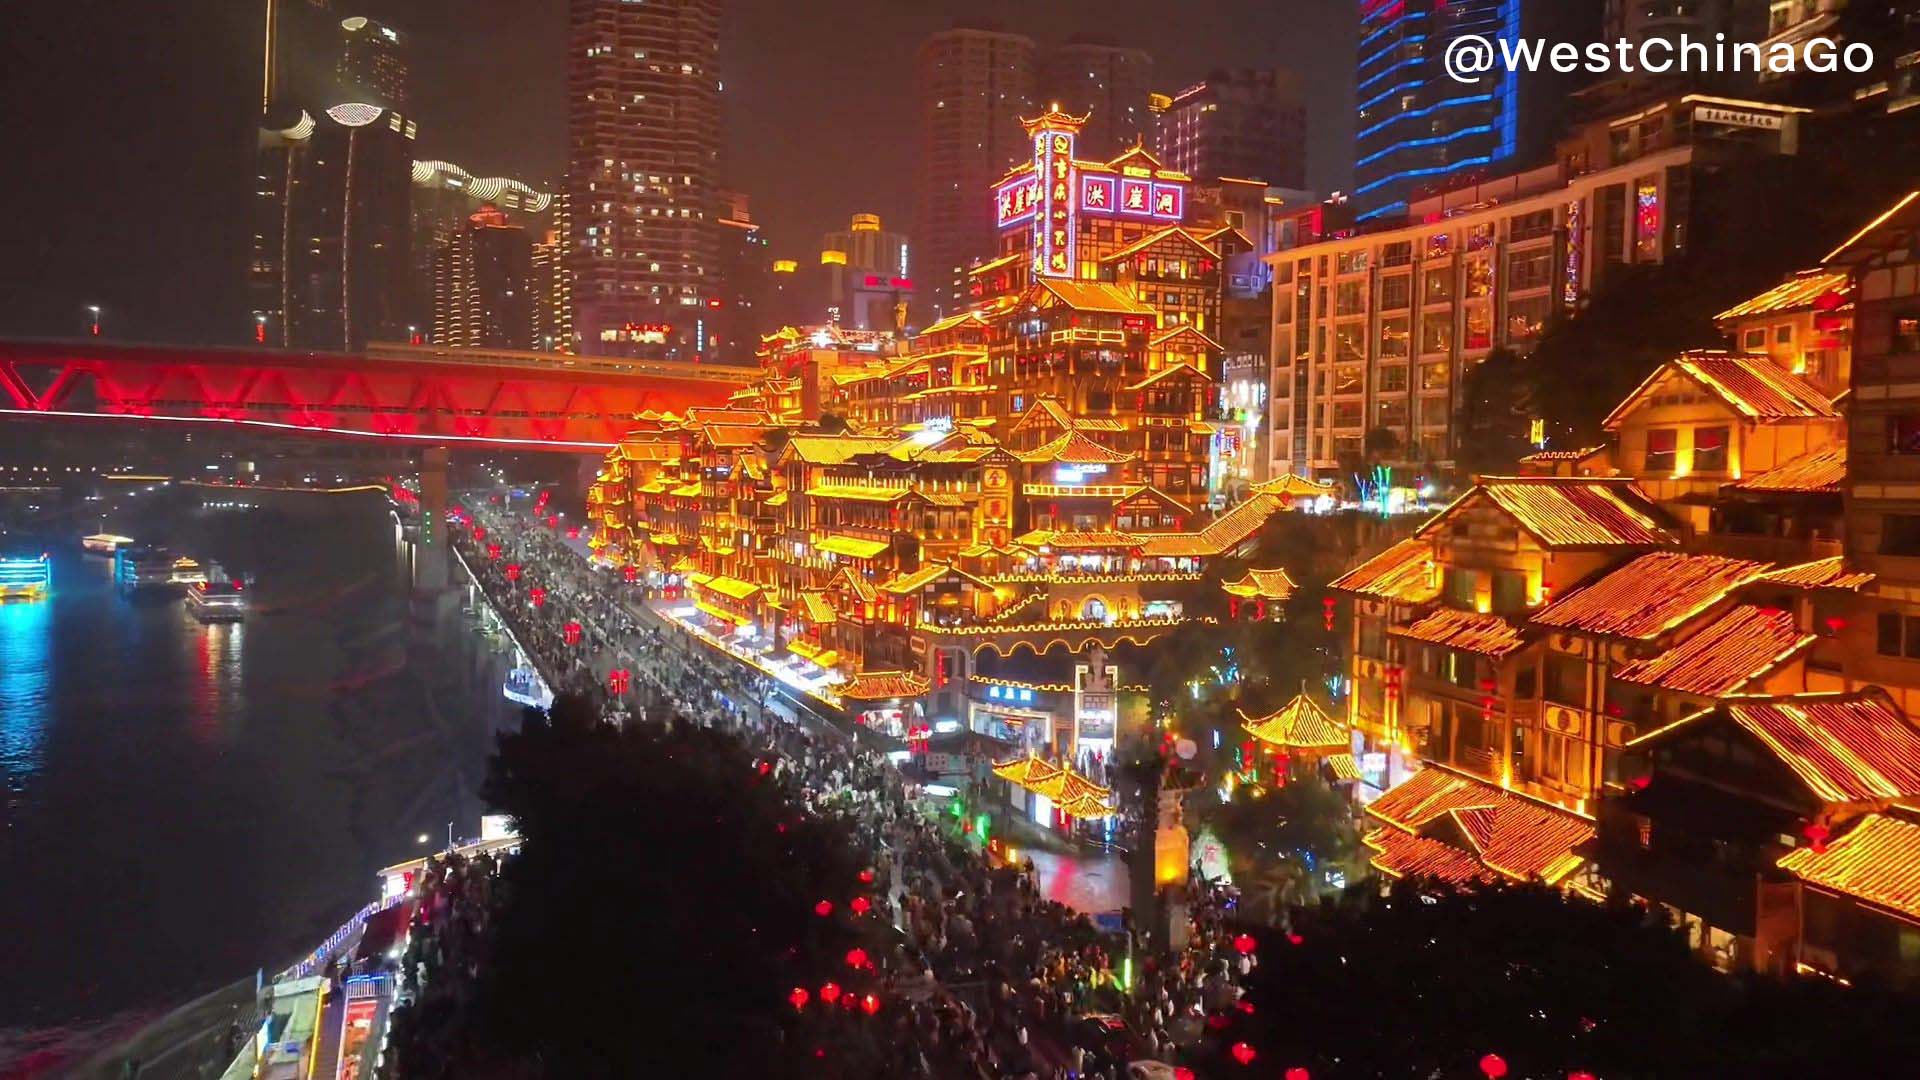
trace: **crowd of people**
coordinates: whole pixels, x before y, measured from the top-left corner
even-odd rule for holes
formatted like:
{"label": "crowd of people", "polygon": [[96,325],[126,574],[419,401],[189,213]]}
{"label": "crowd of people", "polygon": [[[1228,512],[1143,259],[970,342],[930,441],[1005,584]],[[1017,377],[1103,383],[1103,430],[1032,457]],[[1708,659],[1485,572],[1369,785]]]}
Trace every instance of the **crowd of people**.
{"label": "crowd of people", "polygon": [[[474,511],[503,558],[468,558],[484,589],[556,691],[588,694],[613,717],[639,710],[733,732],[772,760],[811,811],[845,819],[877,877],[880,909],[898,931],[898,945],[880,961],[892,997],[908,1005],[894,1012],[890,1075],[934,1077],[1118,1077],[1142,1075],[1136,1062],[1172,1063],[1201,1035],[1205,1013],[1229,1006],[1239,993],[1234,980],[1252,960],[1235,952],[1225,926],[1233,897],[1198,880],[1191,893],[1188,944],[1178,952],[1149,948],[1129,920],[1117,932],[1042,894],[1033,863],[1003,865],[964,837],[947,816],[930,814],[915,784],[884,758],[832,725],[814,724],[763,707],[764,676],[724,657],[639,603],[621,583],[594,569],[552,530],[496,506]],[[407,971],[422,973],[433,993],[459,994],[461,965],[482,962],[469,948],[483,922],[465,921],[472,870],[448,866],[430,885],[434,905],[451,907],[446,915],[422,921],[434,944],[410,948]],[[547,590],[538,608],[512,598],[527,585],[507,581],[503,568],[510,560]],[[592,669],[595,660],[628,665],[630,684],[613,688]],[[563,627],[577,622],[581,640],[568,644]]]}

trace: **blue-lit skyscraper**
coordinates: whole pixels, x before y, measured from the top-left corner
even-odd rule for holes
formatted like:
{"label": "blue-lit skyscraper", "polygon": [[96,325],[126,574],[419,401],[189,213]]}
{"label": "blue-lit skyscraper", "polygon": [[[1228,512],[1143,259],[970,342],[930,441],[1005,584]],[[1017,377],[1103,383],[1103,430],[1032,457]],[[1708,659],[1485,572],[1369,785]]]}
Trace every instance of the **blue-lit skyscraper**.
{"label": "blue-lit skyscraper", "polygon": [[1582,45],[1592,40],[1600,21],[1598,0],[1357,0],[1360,19],[1356,93],[1357,112],[1354,181],[1350,194],[1361,222],[1402,214],[1410,196],[1528,165],[1551,144],[1564,114],[1567,93],[1577,84],[1554,74],[1516,76],[1498,67],[1473,82],[1458,82],[1447,74],[1443,61],[1449,42],[1462,35],[1477,35],[1493,45],[1536,37]]}

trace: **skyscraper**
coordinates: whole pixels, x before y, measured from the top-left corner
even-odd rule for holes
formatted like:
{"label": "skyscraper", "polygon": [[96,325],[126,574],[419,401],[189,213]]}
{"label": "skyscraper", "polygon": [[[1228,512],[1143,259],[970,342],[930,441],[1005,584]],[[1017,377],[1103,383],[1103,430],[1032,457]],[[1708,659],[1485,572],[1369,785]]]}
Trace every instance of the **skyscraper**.
{"label": "skyscraper", "polygon": [[1454,186],[1477,173],[1495,174],[1523,166],[1548,149],[1563,117],[1568,94],[1586,76],[1549,70],[1517,76],[1500,65],[1473,81],[1459,82],[1448,74],[1442,61],[1452,41],[1473,34],[1495,44],[1539,37],[1551,42],[1591,42],[1599,28],[1599,6],[1558,0],[1361,0],[1356,90],[1357,106],[1353,199],[1359,222],[1405,212],[1408,199],[1431,187]]}
{"label": "skyscraper", "polygon": [[1121,46],[1095,35],[1076,35],[1063,45],[1047,50],[1041,60],[1038,98],[1069,113],[1090,117],[1079,138],[1082,151],[1103,157],[1116,155],[1151,136],[1153,126],[1148,101],[1153,74],[1153,57],[1142,49]]}
{"label": "skyscraper", "polygon": [[717,173],[721,131],[719,52],[721,0],[569,0],[568,105],[569,164],[565,188],[571,197],[574,331],[582,352],[692,359],[704,351],[709,304],[719,299]]}
{"label": "skyscraper", "polygon": [[354,16],[341,21],[336,74],[339,100],[369,103],[404,112],[408,107],[408,69],[401,35],[393,28],[362,16]]}
{"label": "skyscraper", "polygon": [[509,223],[506,213],[487,205],[441,237],[433,258],[435,273],[433,343],[446,346],[525,350],[533,348],[536,319],[531,257],[533,249],[526,229]]}
{"label": "skyscraper", "polygon": [[357,351],[371,340],[404,340],[410,316],[410,194],[415,126],[400,114],[363,103],[344,103],[315,114],[275,107],[275,119],[263,120],[257,149],[250,276],[255,312],[267,343],[290,348]]}
{"label": "skyscraper", "polygon": [[849,229],[826,234],[822,241],[821,264],[825,287],[826,320],[842,327],[865,330],[897,330],[913,297],[913,283],[910,276],[910,246],[906,236],[884,230],[879,215],[863,213],[853,215]]}
{"label": "skyscraper", "polygon": [[914,234],[919,250],[919,282],[937,317],[967,307],[966,267],[972,260],[992,257],[996,242],[992,205],[980,196],[1010,167],[1032,151],[1018,123],[1023,116],[1034,116],[1035,44],[1028,37],[988,29],[958,28],[934,34],[922,43],[916,58],[915,89],[918,141]]}
{"label": "skyscraper", "polygon": [[720,288],[715,294],[719,307],[709,307],[706,351],[711,358],[724,363],[750,364],[754,361],[761,333],[771,329],[770,278],[772,260],[767,237],[751,216],[749,195],[742,192],[722,190],[720,199],[718,263]]}
{"label": "skyscraper", "polygon": [[1222,178],[1257,179],[1278,187],[1303,188],[1306,174],[1306,114],[1298,78],[1288,71],[1240,69],[1214,72],[1204,81],[1173,95],[1157,119],[1156,144],[1159,158],[1169,167],[1205,181]]}
{"label": "skyscraper", "polygon": [[[520,180],[501,177],[476,177],[457,164],[438,160],[414,161],[411,173],[412,312],[408,321],[424,333],[436,324],[436,254],[454,232],[469,227],[471,216],[485,209],[503,214],[506,224],[524,227],[529,238],[542,237],[558,225],[557,198]],[[544,330],[535,339],[544,341]]]}

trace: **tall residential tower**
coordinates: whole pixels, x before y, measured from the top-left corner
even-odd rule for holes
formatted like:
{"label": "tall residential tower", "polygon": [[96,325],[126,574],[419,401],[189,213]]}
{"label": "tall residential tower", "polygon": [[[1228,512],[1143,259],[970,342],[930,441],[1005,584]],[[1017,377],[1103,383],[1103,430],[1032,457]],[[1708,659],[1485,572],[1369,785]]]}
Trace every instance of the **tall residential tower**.
{"label": "tall residential tower", "polygon": [[721,134],[719,51],[721,0],[569,0],[568,105],[569,164],[565,188],[571,199],[573,330],[581,352],[695,360],[704,350],[710,305],[719,302],[717,173]]}

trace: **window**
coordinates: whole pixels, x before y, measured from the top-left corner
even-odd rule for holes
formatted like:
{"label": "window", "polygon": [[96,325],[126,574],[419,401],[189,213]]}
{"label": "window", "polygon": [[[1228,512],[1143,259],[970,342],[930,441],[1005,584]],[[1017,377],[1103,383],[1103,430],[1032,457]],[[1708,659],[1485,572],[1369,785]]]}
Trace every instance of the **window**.
{"label": "window", "polygon": [[1790,324],[1783,324],[1775,327],[1773,340],[1776,345],[1791,345],[1794,339],[1794,327]]}
{"label": "window", "polygon": [[1467,251],[1479,251],[1491,246],[1494,239],[1494,226],[1492,222],[1473,226],[1468,230],[1466,245]]}
{"label": "window", "polygon": [[1723,474],[1727,471],[1729,431],[1727,427],[1695,428],[1694,433],[1694,448],[1692,468],[1693,473]]}
{"label": "window", "polygon": [[1477,305],[1466,308],[1465,316],[1465,329],[1463,345],[1465,349],[1484,349],[1492,346],[1491,331],[1491,314],[1486,305]]}
{"label": "window", "polygon": [[1450,234],[1442,233],[1427,237],[1426,254],[1428,258],[1437,258],[1444,257],[1451,252],[1451,239]]}
{"label": "window", "polygon": [[1421,352],[1426,353],[1447,353],[1451,351],[1453,342],[1453,323],[1448,316],[1434,316],[1421,319]]}
{"label": "window", "polygon": [[1403,358],[1408,355],[1409,343],[1409,321],[1406,315],[1382,319],[1380,326],[1380,345],[1378,355],[1383,358]]}
{"label": "window", "polygon": [[1892,352],[1901,353],[1920,352],[1920,317],[1910,317],[1900,316],[1892,319]]}
{"label": "window", "polygon": [[1361,392],[1362,370],[1358,365],[1344,365],[1335,369],[1333,390],[1334,394],[1356,394]]}
{"label": "window", "polygon": [[1538,251],[1518,253],[1511,255],[1508,262],[1508,288],[1516,290],[1544,287],[1551,283],[1554,270],[1552,251],[1543,249]]}
{"label": "window", "polygon": [[1370,264],[1370,252],[1360,251],[1342,253],[1338,255],[1336,260],[1338,273],[1343,274],[1357,273],[1367,270]]}
{"label": "window", "polygon": [[1360,281],[1340,282],[1336,287],[1335,296],[1335,315],[1354,315],[1364,312],[1363,293],[1364,283]]}
{"label": "window", "polygon": [[1493,612],[1505,614],[1521,612],[1527,608],[1526,579],[1525,573],[1514,571],[1497,571],[1493,573],[1492,590]]}
{"label": "window", "polygon": [[1510,241],[1516,242],[1548,235],[1554,230],[1554,217],[1552,209],[1547,209],[1514,217],[1510,222],[1509,235]]}
{"label": "window", "polygon": [[1451,269],[1442,267],[1425,271],[1422,303],[1432,304],[1452,301],[1453,295],[1453,282]]}
{"label": "window", "polygon": [[1425,398],[1420,401],[1420,423],[1427,428],[1445,426],[1449,419],[1449,406],[1445,398]]}
{"label": "window", "polygon": [[1455,568],[1446,568],[1443,572],[1443,585],[1445,594],[1450,604],[1459,608],[1471,610],[1476,606],[1477,576],[1474,571]]}
{"label": "window", "polygon": [[[1408,402],[1404,397],[1379,402],[1378,409],[1377,426],[1393,429],[1396,434],[1404,433],[1408,418]],[[1404,378],[1404,369],[1393,369],[1399,371]]]}
{"label": "window", "polygon": [[1882,655],[1915,659],[1920,659],[1920,618],[1887,612],[1879,614],[1877,622],[1877,652]]}
{"label": "window", "polygon": [[1420,366],[1420,389],[1424,391],[1443,390],[1449,385],[1450,365],[1446,363],[1427,363]]}
{"label": "window", "polygon": [[1579,657],[1549,652],[1545,659],[1544,696],[1546,700],[1563,705],[1581,708],[1586,707],[1586,683],[1587,663]]}
{"label": "window", "polygon": [[1407,368],[1403,365],[1394,365],[1380,368],[1379,373],[1378,388],[1379,392],[1399,392],[1406,390],[1408,375]]}
{"label": "window", "polygon": [[1678,431],[1674,429],[1656,429],[1648,431],[1648,443],[1644,471],[1650,473],[1658,472],[1670,473],[1677,464]]}
{"label": "window", "polygon": [[1879,553],[1884,555],[1905,556],[1920,556],[1920,515],[1890,513],[1882,515],[1882,527]]}
{"label": "window", "polygon": [[1360,402],[1339,402],[1334,404],[1332,419],[1332,426],[1336,428],[1357,428],[1363,425],[1362,407]]}
{"label": "window", "polygon": [[1467,260],[1465,271],[1466,280],[1465,295],[1470,298],[1488,296],[1492,290],[1492,268],[1490,259],[1483,256]]}
{"label": "window", "polygon": [[1512,343],[1527,343],[1537,340],[1544,331],[1551,307],[1551,298],[1547,296],[1537,296],[1529,298],[1514,300],[1508,304],[1506,340]]}
{"label": "window", "polygon": [[1335,359],[1339,362],[1358,362],[1365,359],[1365,347],[1364,342],[1365,322],[1352,322],[1335,325]]}
{"label": "window", "polygon": [[1385,310],[1404,310],[1411,304],[1411,279],[1409,275],[1402,274],[1383,278],[1381,284],[1380,307]]}
{"label": "window", "polygon": [[1753,328],[1744,331],[1742,342],[1743,351],[1756,353],[1766,351],[1766,328]]}
{"label": "window", "polygon": [[1893,414],[1887,418],[1888,442],[1888,453],[1904,455],[1920,454],[1920,413]]}
{"label": "window", "polygon": [[1382,266],[1389,267],[1407,265],[1412,260],[1412,241],[1401,241],[1385,245],[1382,250]]}

